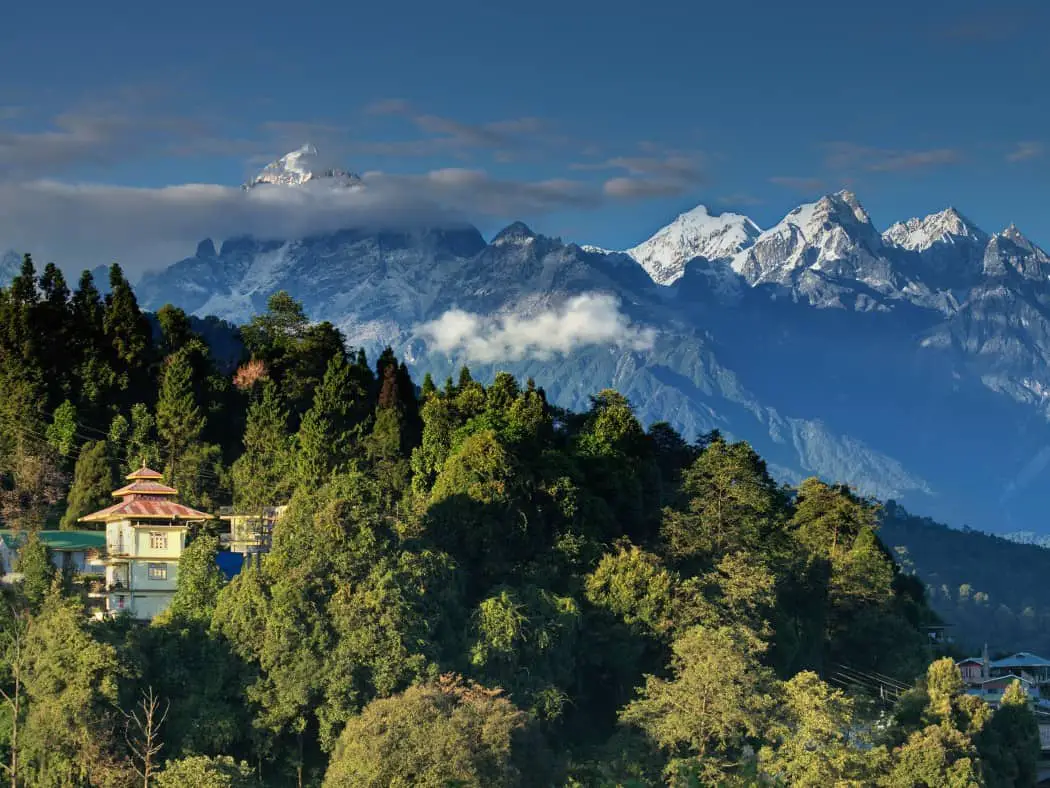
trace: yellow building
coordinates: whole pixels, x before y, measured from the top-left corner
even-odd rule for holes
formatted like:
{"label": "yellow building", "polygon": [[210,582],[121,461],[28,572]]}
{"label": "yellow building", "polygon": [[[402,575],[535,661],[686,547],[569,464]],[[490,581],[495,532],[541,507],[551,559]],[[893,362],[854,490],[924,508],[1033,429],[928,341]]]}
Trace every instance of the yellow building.
{"label": "yellow building", "polygon": [[243,554],[246,558],[263,553],[269,552],[272,544],[272,535],[274,526],[280,519],[287,507],[283,505],[274,507],[264,507],[259,514],[236,513],[231,509],[220,511],[220,519],[229,523],[230,529],[228,544],[231,552]]}
{"label": "yellow building", "polygon": [[143,467],[126,477],[130,483],[112,494],[121,500],[112,506],[81,518],[82,523],[104,523],[106,527],[106,607],[110,614],[126,613],[135,619],[150,620],[168,607],[176,589],[178,564],[184,548],[189,524],[212,519],[209,515],[178,503],[174,499],[178,491],[163,484],[161,473]]}

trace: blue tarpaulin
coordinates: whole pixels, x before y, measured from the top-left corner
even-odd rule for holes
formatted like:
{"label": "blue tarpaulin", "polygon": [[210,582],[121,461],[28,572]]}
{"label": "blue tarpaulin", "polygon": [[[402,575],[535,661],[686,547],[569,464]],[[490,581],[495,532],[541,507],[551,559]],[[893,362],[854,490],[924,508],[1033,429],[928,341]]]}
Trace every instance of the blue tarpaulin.
{"label": "blue tarpaulin", "polygon": [[244,555],[240,553],[230,552],[218,552],[216,556],[216,562],[220,570],[224,575],[227,581],[231,580],[235,576],[241,571],[244,561]]}

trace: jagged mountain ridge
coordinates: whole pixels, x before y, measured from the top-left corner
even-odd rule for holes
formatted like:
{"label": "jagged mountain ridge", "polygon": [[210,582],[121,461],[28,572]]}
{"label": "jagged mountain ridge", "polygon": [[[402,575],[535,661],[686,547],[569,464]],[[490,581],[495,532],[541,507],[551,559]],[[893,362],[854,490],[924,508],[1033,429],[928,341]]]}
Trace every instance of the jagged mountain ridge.
{"label": "jagged mountain ridge", "polygon": [[[595,346],[579,348],[568,357],[470,365],[483,375],[501,368],[536,378],[559,404],[581,408],[593,392],[611,384],[629,395],[645,421],[668,420],[691,435],[714,428],[755,443],[787,481],[812,473],[850,481],[868,493],[904,499],[914,510],[986,527],[1031,527],[1038,505],[1029,499],[1049,438],[1045,418],[1050,381],[1050,321],[1046,317],[1046,255],[1013,229],[989,236],[952,209],[878,231],[854,194],[840,192],[791,211],[781,222],[764,231],[745,217],[692,210],[627,253],[560,243],[515,222],[487,243],[474,228],[339,232],[310,238],[270,241],[245,238],[201,243],[196,255],[143,279],[137,287],[143,304],[153,309],[171,300],[192,313],[242,321],[263,308],[270,293],[284,288],[302,301],[313,318],[333,320],[351,341],[375,351],[388,341],[408,357],[414,371],[444,376],[469,359],[431,349],[415,330],[454,307],[485,315],[530,315],[584,292],[614,293],[632,320],[659,331],[654,347],[641,351]],[[963,437],[976,419],[993,426],[998,435],[979,461]],[[304,180],[269,185],[265,188],[318,188],[343,176],[314,172]]]}

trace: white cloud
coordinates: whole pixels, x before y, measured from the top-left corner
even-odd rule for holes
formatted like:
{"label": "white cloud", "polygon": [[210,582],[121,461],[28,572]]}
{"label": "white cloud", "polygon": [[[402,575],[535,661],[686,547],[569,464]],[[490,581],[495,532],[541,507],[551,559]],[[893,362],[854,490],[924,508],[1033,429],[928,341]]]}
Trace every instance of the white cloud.
{"label": "white cloud", "polygon": [[657,335],[653,329],[635,326],[620,309],[620,302],[615,296],[599,293],[584,293],[568,300],[559,307],[531,314],[505,314],[481,315],[457,309],[449,310],[435,320],[416,327],[415,333],[426,341],[431,349],[451,355],[461,355],[468,361],[480,363],[544,360],[588,346],[603,345],[636,350],[651,349]]}
{"label": "white cloud", "polygon": [[1008,162],[1015,163],[1039,158],[1043,156],[1045,152],[1043,143],[1036,141],[1023,141],[1015,144],[1014,148],[1005,156]]}
{"label": "white cloud", "polygon": [[844,170],[861,169],[873,172],[904,172],[958,164],[964,160],[962,154],[958,149],[942,148],[922,150],[900,150],[880,148],[843,141],[829,142],[825,147],[827,152],[826,164],[833,169]]}
{"label": "white cloud", "polygon": [[640,146],[649,153],[657,153],[662,155],[620,156],[597,162],[571,164],[570,168],[576,170],[599,170],[617,169],[625,171],[627,175],[608,178],[603,185],[603,191],[607,197],[626,200],[643,199],[682,195],[696,186],[707,182],[707,177],[703,164],[703,157],[698,153],[687,154],[675,151],[662,152],[653,144],[647,143]]}
{"label": "white cloud", "polygon": [[391,175],[380,172],[365,173],[362,189],[262,187],[249,190],[209,184],[189,184],[157,188],[138,188],[92,184],[72,184],[49,180],[0,184],[0,250],[30,251],[40,260],[53,260],[70,271],[118,261],[132,274],[165,265],[191,254],[198,240],[208,237],[220,240],[240,235],[284,239],[348,228],[393,228],[422,224],[450,226],[480,217],[507,219],[539,215],[563,208],[598,206],[602,198],[596,187],[572,180],[514,181],[497,179],[480,170],[444,169],[416,175]]}

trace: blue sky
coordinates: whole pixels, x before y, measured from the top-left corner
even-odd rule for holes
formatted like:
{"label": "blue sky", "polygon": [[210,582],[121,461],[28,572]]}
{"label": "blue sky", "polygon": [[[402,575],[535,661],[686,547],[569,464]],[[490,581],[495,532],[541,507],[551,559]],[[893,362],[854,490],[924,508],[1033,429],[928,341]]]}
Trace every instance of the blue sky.
{"label": "blue sky", "polygon": [[[545,233],[614,248],[630,246],[696,203],[745,212],[767,227],[798,203],[845,186],[855,190],[879,226],[953,205],[990,232],[1013,222],[1040,244],[1050,247],[1050,102],[1044,81],[1050,73],[1050,2],[890,1],[875,2],[606,3],[538,0],[528,5],[469,1],[377,3],[322,2],[240,4],[186,0],[180,3],[22,3],[6,11],[0,44],[0,216],[0,247],[43,246],[46,253],[84,259],[132,255],[144,265],[191,253],[193,236],[237,228],[237,211],[226,222],[204,221],[190,191],[155,191],[182,183],[236,186],[264,163],[308,140],[352,171],[401,175],[439,201],[447,179],[426,174],[469,170],[478,188],[457,187],[454,205],[488,233],[518,217]],[[227,208],[211,191],[212,214]],[[127,221],[129,199],[139,213]],[[132,194],[104,187],[138,187]]]}

